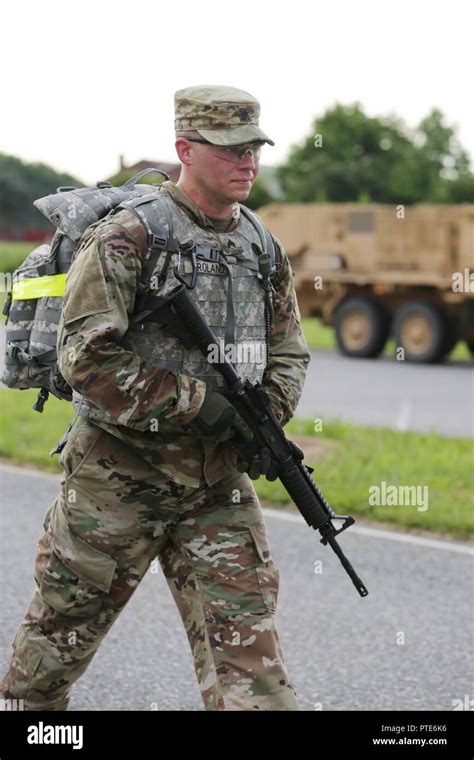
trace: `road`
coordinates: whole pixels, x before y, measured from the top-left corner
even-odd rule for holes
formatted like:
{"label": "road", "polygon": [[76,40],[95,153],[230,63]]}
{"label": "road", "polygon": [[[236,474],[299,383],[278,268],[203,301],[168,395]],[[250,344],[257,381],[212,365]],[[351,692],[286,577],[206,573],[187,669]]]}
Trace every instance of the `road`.
{"label": "road", "polygon": [[472,364],[462,362],[436,365],[420,365],[398,362],[391,358],[369,359],[353,359],[328,351],[313,350],[297,415],[301,417],[324,419],[338,418],[363,425],[424,432],[435,431],[444,436],[472,437],[474,432],[474,368]]}
{"label": "road", "polygon": [[[273,555],[280,569],[281,583],[277,617],[283,650],[302,710],[452,710],[454,700],[473,694],[473,647],[472,548],[465,543],[429,539],[419,536],[383,530],[360,522],[341,537],[341,544],[371,593],[361,600],[335,557],[295,513],[269,510],[265,512]],[[71,710],[202,710],[202,705],[184,630],[163,576],[149,572],[110,632],[85,674],[74,686]],[[1,502],[0,535],[1,624],[0,629],[0,671],[3,676],[9,658],[11,641],[34,589],[33,560],[44,514],[57,493],[60,478],[2,465],[0,469]],[[314,562],[323,561],[323,573],[314,574]]]}

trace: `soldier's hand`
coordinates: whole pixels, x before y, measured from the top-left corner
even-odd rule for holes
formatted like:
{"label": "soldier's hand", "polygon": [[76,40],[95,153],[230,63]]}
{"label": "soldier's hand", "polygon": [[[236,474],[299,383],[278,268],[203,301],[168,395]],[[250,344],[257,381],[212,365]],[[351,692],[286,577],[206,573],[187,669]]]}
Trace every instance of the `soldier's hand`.
{"label": "soldier's hand", "polygon": [[[233,447],[237,454],[237,468],[239,472],[248,472],[250,479],[258,479],[261,475],[265,475],[266,479],[273,482],[279,475],[279,463],[272,456],[269,447],[260,447],[256,442],[248,442],[244,445],[240,445]],[[298,445],[291,441],[288,441],[290,446],[296,459],[303,460],[305,454]]]}
{"label": "soldier's hand", "polygon": [[266,479],[273,482],[278,476],[279,470],[279,463],[272,458],[270,449],[266,447],[259,447],[248,445],[246,447],[242,446],[236,448],[237,454],[237,470],[241,472],[247,472],[250,478],[254,480],[258,479],[261,475],[265,475]]}
{"label": "soldier's hand", "polygon": [[253,441],[254,435],[251,430],[238,413],[237,412],[235,418],[232,424],[232,442],[241,443],[248,443]]}
{"label": "soldier's hand", "polygon": [[207,388],[203,403],[199,412],[190,423],[190,430],[198,436],[209,437],[219,441],[228,439],[232,431],[231,429],[236,417],[236,413],[233,406],[222,394]]}

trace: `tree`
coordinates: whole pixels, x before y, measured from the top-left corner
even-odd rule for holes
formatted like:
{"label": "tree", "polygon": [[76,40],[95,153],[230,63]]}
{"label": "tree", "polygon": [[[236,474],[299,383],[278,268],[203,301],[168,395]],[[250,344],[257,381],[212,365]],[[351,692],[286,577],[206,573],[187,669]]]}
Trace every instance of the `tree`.
{"label": "tree", "polygon": [[50,193],[54,193],[59,186],[71,186],[82,187],[83,184],[70,175],[57,172],[47,165],[40,163],[26,163],[15,157],[0,153],[0,228],[17,227],[23,228],[31,226],[42,229],[49,229],[51,224],[33,205],[33,201]]}
{"label": "tree", "polygon": [[415,138],[419,144],[418,152],[421,157],[420,166],[420,171],[424,171],[428,198],[435,202],[458,202],[472,200],[472,189],[474,181],[474,176],[470,171],[470,161],[467,152],[463,149],[458,140],[454,128],[445,124],[444,116],[439,109],[434,109],[419,124]]}
{"label": "tree", "polygon": [[458,200],[464,188],[470,189],[469,157],[457,141],[454,128],[445,125],[441,111],[434,109],[411,133],[402,120],[392,114],[383,118],[367,117],[359,103],[346,106],[337,104],[313,122],[311,131],[300,145],[293,145],[286,163],[278,168],[277,173],[287,201],[314,202],[322,200],[333,201],[368,201],[387,203],[408,204],[416,202],[451,202],[454,194]]}
{"label": "tree", "polygon": [[274,201],[274,197],[269,190],[265,182],[261,177],[257,177],[253,185],[250,193],[244,204],[250,208],[255,210]]}

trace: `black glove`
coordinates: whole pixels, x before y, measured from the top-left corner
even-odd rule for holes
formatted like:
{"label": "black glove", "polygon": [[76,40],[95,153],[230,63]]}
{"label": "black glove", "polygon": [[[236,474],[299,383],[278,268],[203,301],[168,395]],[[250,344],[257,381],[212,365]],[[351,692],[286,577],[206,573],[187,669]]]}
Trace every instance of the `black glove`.
{"label": "black glove", "polygon": [[267,480],[273,481],[278,477],[279,469],[279,463],[274,460],[271,455],[270,449],[266,447],[260,447],[255,444],[250,443],[245,446],[234,447],[237,453],[237,470],[241,472],[247,472],[250,478],[254,480],[258,479],[261,475],[265,475]]}
{"label": "black glove", "polygon": [[228,439],[232,432],[231,428],[236,416],[236,412],[232,404],[221,394],[208,388],[205,395],[203,403],[198,413],[190,423],[190,430],[196,435],[204,437],[209,437],[219,441]]}
{"label": "black glove", "polygon": [[[273,482],[279,475],[279,463],[272,457],[270,449],[266,447],[261,447],[254,442],[243,445],[235,446],[234,449],[237,454],[237,469],[241,472],[247,472],[252,480],[258,479],[261,475],[265,475],[266,479]],[[290,441],[290,445],[294,453],[299,460],[304,459],[304,453],[295,443]]]}

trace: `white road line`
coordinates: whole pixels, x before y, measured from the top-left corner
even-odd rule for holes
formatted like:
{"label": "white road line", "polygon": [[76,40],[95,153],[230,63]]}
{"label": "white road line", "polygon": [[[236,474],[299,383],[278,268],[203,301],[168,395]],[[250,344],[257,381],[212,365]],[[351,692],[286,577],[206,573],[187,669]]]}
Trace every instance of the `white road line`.
{"label": "white road line", "polygon": [[[375,538],[383,538],[404,543],[409,543],[425,547],[466,554],[474,557],[474,548],[460,542],[454,542],[450,540],[441,540],[431,539],[420,536],[378,528],[372,528],[367,526],[355,525],[347,529],[352,533]],[[297,523],[307,528],[307,525],[303,517],[289,512],[285,510],[277,510],[270,508],[263,509],[265,515],[273,518]]]}
{"label": "white road line", "polygon": [[[349,529],[353,533],[375,538],[382,538],[432,548],[461,553],[474,556],[474,548],[462,543],[449,540],[436,540],[410,534],[365,526],[355,525]],[[0,463],[0,472],[5,471],[17,475],[25,475],[49,479],[59,484],[61,476],[43,472],[32,468],[19,467],[12,465]],[[305,520],[302,516],[292,513],[285,509],[277,510],[264,506],[263,511],[266,516],[294,523],[307,527]]]}
{"label": "white road line", "polygon": [[396,429],[400,431],[406,431],[408,428],[408,423],[410,418],[411,412],[411,406],[410,402],[406,400],[401,403],[396,423]]}

